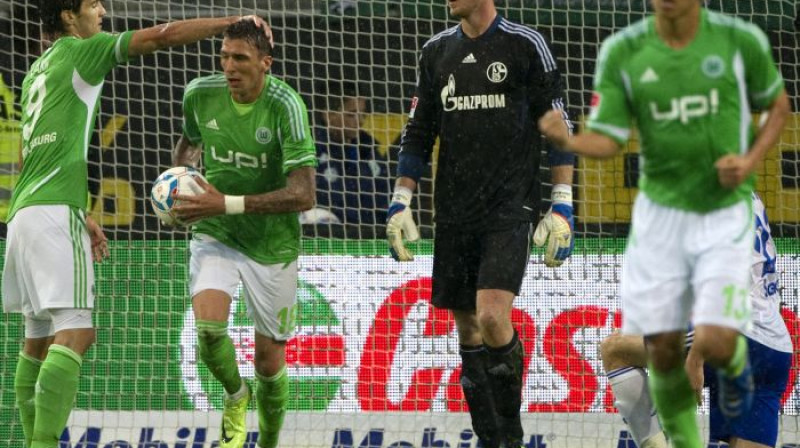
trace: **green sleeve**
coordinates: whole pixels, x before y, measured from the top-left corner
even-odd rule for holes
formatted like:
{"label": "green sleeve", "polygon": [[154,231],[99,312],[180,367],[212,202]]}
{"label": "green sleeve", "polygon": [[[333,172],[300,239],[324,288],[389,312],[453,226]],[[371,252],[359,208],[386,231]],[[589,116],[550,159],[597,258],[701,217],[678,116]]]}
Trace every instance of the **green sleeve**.
{"label": "green sleeve", "polygon": [[102,82],[111,70],[118,65],[129,61],[129,46],[133,31],[129,31],[118,34],[102,32],[86,39],[82,39],[77,43],[74,54],[76,68],[80,76],[91,85],[96,85]]}
{"label": "green sleeve", "polygon": [[607,39],[602,45],[598,56],[590,114],[587,125],[588,129],[607,136],[622,144],[626,142],[630,135],[630,128],[632,120],[632,113],[629,99],[626,94],[624,79],[625,74],[621,67],[621,63],[624,56],[623,52],[624,40],[619,34]]}
{"label": "green sleeve", "polygon": [[280,141],[283,154],[283,171],[285,175],[295,169],[306,166],[317,167],[316,151],[309,125],[307,109],[301,97],[294,91],[287,100],[279,102],[281,108],[280,131]]}
{"label": "green sleeve", "polygon": [[767,37],[760,28],[753,24],[748,23],[743,34],[742,43],[742,51],[745,68],[745,76],[751,104],[757,108],[763,108],[769,106],[780,94],[784,89],[784,81],[772,57],[771,46]]}
{"label": "green sleeve", "polygon": [[192,81],[185,89],[182,103],[183,113],[183,136],[194,146],[199,146],[202,142],[202,138],[195,110],[197,89],[192,88],[194,81]]}

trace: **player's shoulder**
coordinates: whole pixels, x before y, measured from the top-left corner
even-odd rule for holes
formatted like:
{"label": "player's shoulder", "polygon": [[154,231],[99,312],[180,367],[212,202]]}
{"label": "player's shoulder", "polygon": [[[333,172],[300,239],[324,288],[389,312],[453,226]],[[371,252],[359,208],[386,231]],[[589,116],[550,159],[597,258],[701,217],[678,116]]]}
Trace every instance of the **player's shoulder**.
{"label": "player's shoulder", "polygon": [[184,95],[213,94],[222,91],[227,91],[228,87],[227,81],[224,76],[224,74],[218,73],[216,74],[199,77],[192,80],[188,83],[185,89]]}
{"label": "player's shoulder", "polygon": [[710,28],[716,32],[724,34],[733,40],[744,43],[757,44],[763,51],[768,51],[770,47],[769,41],[765,33],[756,24],[747,21],[741,18],[719,12],[708,10],[704,10],[704,19]]}
{"label": "player's shoulder", "polygon": [[459,25],[455,25],[440,32],[434,35],[425,42],[422,47],[422,52],[432,51],[435,49],[440,47],[450,40],[458,38]]}
{"label": "player's shoulder", "polygon": [[605,51],[610,52],[629,51],[641,47],[651,35],[650,30],[651,30],[653,17],[645,17],[616,32],[604,39],[602,47]]}
{"label": "player's shoulder", "polygon": [[557,66],[547,38],[537,30],[526,25],[513,22],[501,17],[497,23],[496,35],[505,37],[498,41],[501,48],[505,51],[510,51],[513,53],[523,54],[527,57],[539,60],[544,67],[546,72],[557,69]]}
{"label": "player's shoulder", "polygon": [[547,38],[537,30],[529,26],[511,21],[503,17],[500,17],[497,23],[497,31],[499,34],[507,36],[523,45],[532,46],[538,51],[542,51],[542,45],[546,46]]}
{"label": "player's shoulder", "polygon": [[295,88],[285,81],[273,75],[269,75],[267,87],[267,95],[281,102],[296,103],[303,103],[302,98]]}
{"label": "player's shoulder", "polygon": [[287,82],[272,75],[269,75],[265,98],[266,98],[271,107],[275,107],[293,116],[307,110],[304,100],[296,90]]}

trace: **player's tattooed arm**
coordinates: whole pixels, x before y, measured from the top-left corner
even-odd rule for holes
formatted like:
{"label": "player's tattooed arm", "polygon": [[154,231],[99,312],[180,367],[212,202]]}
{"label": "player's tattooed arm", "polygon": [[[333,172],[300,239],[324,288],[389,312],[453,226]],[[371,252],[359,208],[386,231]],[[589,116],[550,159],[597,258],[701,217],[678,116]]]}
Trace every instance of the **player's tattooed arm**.
{"label": "player's tattooed arm", "polygon": [[257,195],[250,195],[245,197],[245,213],[277,213],[298,212],[310,209],[315,205],[315,171],[313,167],[299,167],[288,174],[286,187],[270,192]]}
{"label": "player's tattooed arm", "polygon": [[201,146],[195,146],[191,144],[185,136],[181,136],[172,153],[172,166],[189,166],[197,168],[201,155]]}

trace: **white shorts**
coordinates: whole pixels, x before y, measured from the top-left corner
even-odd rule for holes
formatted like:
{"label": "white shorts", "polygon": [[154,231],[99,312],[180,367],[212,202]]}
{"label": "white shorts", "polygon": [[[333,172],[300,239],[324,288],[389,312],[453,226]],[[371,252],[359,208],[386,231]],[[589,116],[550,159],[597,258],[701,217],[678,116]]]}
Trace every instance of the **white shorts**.
{"label": "white shorts", "polygon": [[755,235],[753,228],[753,217],[750,200],[704,214],[690,212],[662,206],[653,202],[643,194],[639,194],[633,208],[632,224],[624,259],[621,286],[624,333],[649,335],[673,331],[685,331],[690,318],[695,325],[713,325],[744,330],[750,321],[750,267]]}
{"label": "white shorts", "polygon": [[240,280],[244,287],[244,299],[247,305],[248,315],[254,323],[255,330],[259,333],[270,337],[277,341],[286,341],[293,335],[298,311],[296,303],[297,275],[297,261],[267,265],[259,263],[207,235],[195,235],[190,244],[190,292],[192,297],[204,290],[212,289],[224,291],[232,298],[236,296]]}
{"label": "white shorts", "polygon": [[43,338],[51,336],[62,330],[76,329],[93,328],[92,318],[92,314],[91,310],[83,309],[52,309],[43,311],[38,317],[25,317],[25,338]]}
{"label": "white shorts", "polygon": [[4,311],[9,312],[20,312],[29,317],[44,316],[47,309],[92,309],[94,304],[94,268],[92,259],[90,238],[86,229],[85,214],[82,210],[64,205],[39,205],[24,208],[18,211],[8,225],[2,290]]}

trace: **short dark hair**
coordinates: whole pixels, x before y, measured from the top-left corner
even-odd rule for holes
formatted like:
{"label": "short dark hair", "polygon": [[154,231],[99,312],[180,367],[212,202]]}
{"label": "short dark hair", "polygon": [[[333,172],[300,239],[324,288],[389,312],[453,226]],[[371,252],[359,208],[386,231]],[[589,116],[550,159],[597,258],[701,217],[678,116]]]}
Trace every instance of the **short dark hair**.
{"label": "short dark hair", "polygon": [[314,96],[314,109],[321,111],[338,111],[342,110],[344,99],[349,98],[369,97],[369,86],[368,85],[349,80],[331,79],[331,80],[316,82]]}
{"label": "short dark hair", "polygon": [[231,39],[239,39],[244,40],[255,47],[261,54],[272,56],[274,48],[274,38],[270,29],[268,38],[262,28],[256,25],[254,21],[249,19],[242,19],[228,26],[224,32],[223,37]]}
{"label": "short dark hair", "polygon": [[58,34],[66,32],[61,17],[61,12],[67,10],[71,11],[75,13],[79,13],[81,8],[82,0],[39,0],[39,14],[43,32],[46,34]]}

